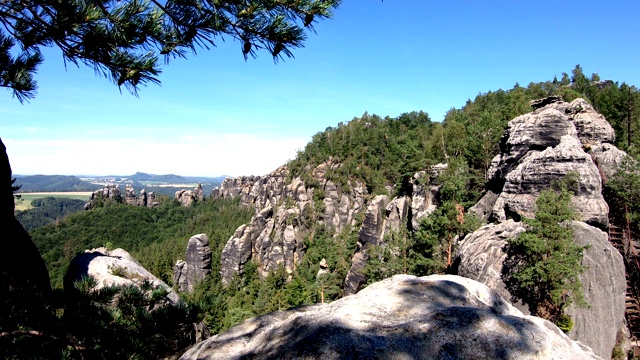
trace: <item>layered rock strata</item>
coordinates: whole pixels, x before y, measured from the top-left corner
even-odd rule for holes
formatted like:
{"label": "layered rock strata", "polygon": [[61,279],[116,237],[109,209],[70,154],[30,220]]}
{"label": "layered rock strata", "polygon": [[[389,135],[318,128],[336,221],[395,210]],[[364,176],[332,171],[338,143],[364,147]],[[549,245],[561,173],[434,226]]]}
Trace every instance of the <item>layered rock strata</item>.
{"label": "layered rock strata", "polygon": [[[601,173],[608,171],[618,162],[619,152],[611,143],[615,140],[614,131],[603,116],[599,114],[583,99],[576,99],[570,103],[553,101],[529,113],[511,120],[501,140],[500,148],[501,152],[493,159],[488,173],[489,177],[487,194],[471,209],[484,220],[495,221],[503,221],[508,218],[531,217],[535,208],[535,201],[540,191],[547,188],[556,180],[560,180],[570,173],[577,173],[579,177],[579,188],[572,201],[583,221],[600,228],[606,228],[608,224],[608,206],[602,196],[602,182]],[[603,170],[600,164],[604,164],[604,168],[609,170]],[[584,150],[591,151],[590,155]]]}

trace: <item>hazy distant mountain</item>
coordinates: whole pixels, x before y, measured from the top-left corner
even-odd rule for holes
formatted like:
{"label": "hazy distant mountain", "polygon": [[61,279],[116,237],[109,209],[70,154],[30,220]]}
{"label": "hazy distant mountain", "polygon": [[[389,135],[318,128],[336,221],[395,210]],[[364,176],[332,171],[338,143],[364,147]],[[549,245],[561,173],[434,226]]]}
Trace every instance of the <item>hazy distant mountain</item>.
{"label": "hazy distant mountain", "polygon": [[30,176],[17,176],[16,184],[21,186],[18,192],[61,192],[84,191],[94,191],[101,188],[101,186],[89,183],[80,179],[75,176],[55,175],[34,175]]}
{"label": "hazy distant mountain", "polygon": [[143,182],[150,181],[166,183],[171,184],[179,184],[192,182],[184,177],[178,175],[172,174],[158,175],[145,173],[141,172],[138,172],[133,175],[125,177],[129,179],[138,182]]}

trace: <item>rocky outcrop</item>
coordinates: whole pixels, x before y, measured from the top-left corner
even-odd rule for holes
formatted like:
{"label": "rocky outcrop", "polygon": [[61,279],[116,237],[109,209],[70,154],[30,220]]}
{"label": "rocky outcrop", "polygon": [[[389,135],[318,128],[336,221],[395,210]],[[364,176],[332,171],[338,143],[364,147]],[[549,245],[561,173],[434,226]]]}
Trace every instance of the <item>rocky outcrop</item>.
{"label": "rocky outcrop", "polygon": [[[284,166],[267,175],[225,179],[220,188],[214,189],[211,197],[218,198],[239,197],[242,204],[255,208],[257,213],[249,223],[238,228],[223,248],[221,272],[223,281],[226,285],[234,275],[242,271],[247,261],[252,260],[259,264],[258,273],[264,277],[270,271],[282,265],[287,272],[291,273],[304,254],[304,240],[316,224],[324,225],[330,232],[338,234],[356,224],[363,211],[368,211],[359,234],[358,250],[354,256],[352,269],[345,280],[350,291],[356,291],[364,281],[361,271],[367,260],[366,246],[382,243],[385,235],[403,228],[416,228],[419,220],[435,209],[437,186],[434,179],[446,166],[441,164],[415,174],[407,191],[407,195],[392,199],[385,195],[377,196],[367,205],[368,194],[363,184],[349,181],[344,186],[327,179],[327,173],[338,169],[340,165],[330,160],[310,170],[312,187],[299,178],[288,180],[289,170]],[[379,214],[379,219],[373,220],[373,212]]]}
{"label": "rocky outcrop", "polygon": [[345,287],[344,289],[345,295],[355,294],[362,286],[367,279],[363,273],[368,258],[367,247],[380,244],[383,238],[384,224],[384,211],[388,202],[388,197],[385,195],[378,195],[373,200],[367,209],[361,229],[358,236],[358,240],[356,252],[351,261],[351,266],[345,280]]}
{"label": "rocky outcrop", "polygon": [[133,285],[139,287],[143,282],[148,281],[155,287],[163,288],[166,292],[166,300],[173,305],[177,305],[180,299],[177,294],[166,284],[152,274],[138,263],[129,253],[122,249],[109,250],[104,247],[88,250],[72,259],[67,273],[64,279],[64,286],[66,291],[73,289],[73,283],[77,280],[84,276],[92,276],[97,282],[96,290],[108,286],[128,286]]}
{"label": "rocky outcrop", "polygon": [[186,189],[176,191],[174,197],[184,206],[190,206],[199,201],[204,201],[204,195],[201,184],[199,184],[192,190],[184,190]]}
{"label": "rocky outcrop", "polygon": [[601,143],[590,146],[588,152],[592,157],[604,181],[608,180],[616,173],[618,168],[628,157],[627,153],[608,143]]}
{"label": "rocky outcrop", "polygon": [[88,210],[94,208],[98,202],[104,203],[108,202],[112,202],[123,203],[121,192],[117,184],[110,184],[105,186],[105,188],[94,191],[91,195],[88,203],[85,204],[85,210]]}
{"label": "rocky outcrop", "polygon": [[115,202],[120,203],[125,203],[130,205],[146,207],[154,207],[159,205],[159,201],[153,192],[147,193],[143,188],[140,192],[138,196],[137,196],[134,188],[128,183],[125,187],[125,194],[124,199],[118,184],[110,184],[105,186],[105,188],[97,190],[91,194],[90,199],[85,205],[85,210],[89,210],[96,207],[97,203]]}
{"label": "rocky outcrop", "polygon": [[135,192],[134,188],[129,184],[128,183],[125,187],[125,194],[124,201],[126,204],[133,205],[137,205],[138,203],[138,199]]}
{"label": "rocky outcrop", "polygon": [[[624,265],[621,255],[609,242],[607,234],[596,228],[581,222],[572,223],[575,242],[579,245],[590,245],[584,252],[582,265],[587,269],[580,277],[583,285],[586,300],[589,304],[588,308],[571,307],[566,313],[572,317],[575,325],[568,335],[573,339],[588,345],[601,357],[608,358],[616,341],[616,335],[624,321],[626,284]],[[498,224],[489,224],[466,236],[459,246],[459,267],[458,274],[478,281],[493,289],[501,296],[511,300],[519,309],[528,314],[528,307],[522,300],[512,295],[505,284],[504,274],[508,273],[505,249],[509,240],[514,238],[526,229],[523,224],[511,220]]]}
{"label": "rocky outcrop", "polygon": [[[583,221],[601,228],[606,228],[608,224],[608,207],[601,193],[602,187],[601,171],[593,160],[598,155],[590,156],[583,149],[607,149],[611,154],[615,153],[610,144],[615,138],[613,130],[606,120],[599,114],[583,99],[576,99],[570,103],[562,102],[547,102],[545,106],[511,120],[501,140],[500,153],[493,160],[488,173],[489,178],[487,194],[471,209],[482,219],[492,221],[503,221],[509,218],[531,217],[535,208],[535,201],[540,191],[549,187],[554,180],[558,180],[573,172],[579,174],[579,188],[572,201]],[[603,163],[611,163],[606,156],[601,155]]]}
{"label": "rocky outcrop", "polygon": [[249,358],[270,359],[292,358],[309,359],[341,359],[345,358],[384,359],[598,359],[589,348],[571,340],[553,324],[540,318],[524,315],[487,287],[475,281],[456,276],[432,276],[420,278],[406,275],[398,275],[369,286],[357,294],[345,297],[332,303],[281,311],[250,319],[193,347],[182,356],[182,360],[201,359],[245,359]]}
{"label": "rocky outcrop", "polygon": [[185,255],[185,261],[180,260],[176,263],[174,273],[174,283],[180,291],[187,292],[192,292],[196,284],[204,279],[211,274],[211,267],[212,255],[209,243],[209,239],[206,234],[199,234],[191,237],[188,242]]}

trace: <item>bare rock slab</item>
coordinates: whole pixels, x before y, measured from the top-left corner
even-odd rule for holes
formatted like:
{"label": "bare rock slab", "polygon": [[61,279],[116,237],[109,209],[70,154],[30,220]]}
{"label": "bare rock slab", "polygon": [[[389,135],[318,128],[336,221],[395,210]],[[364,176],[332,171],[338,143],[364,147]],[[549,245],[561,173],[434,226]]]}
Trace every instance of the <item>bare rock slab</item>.
{"label": "bare rock slab", "polygon": [[484,285],[473,280],[451,275],[434,275],[420,278],[408,275],[398,275],[369,286],[358,293],[331,303],[292,309],[250,319],[216,336],[196,345],[184,354],[182,359],[405,359],[599,359],[589,348],[570,339],[553,324],[540,318],[524,315],[501,297]]}

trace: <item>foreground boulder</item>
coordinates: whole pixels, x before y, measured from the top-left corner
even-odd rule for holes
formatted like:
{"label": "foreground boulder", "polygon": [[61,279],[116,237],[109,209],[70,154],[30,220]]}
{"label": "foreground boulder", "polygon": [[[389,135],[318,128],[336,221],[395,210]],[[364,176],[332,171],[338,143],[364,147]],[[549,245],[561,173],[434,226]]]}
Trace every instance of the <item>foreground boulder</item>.
{"label": "foreground boulder", "polygon": [[183,355],[181,359],[319,359],[529,359],[598,359],[589,348],[571,340],[553,324],[540,318],[524,315],[489,288],[475,281],[452,275],[434,275],[420,278],[407,275],[398,275],[369,286],[358,293],[331,303],[281,311],[250,319],[193,347]]}
{"label": "foreground boulder", "polygon": [[[625,301],[626,287],[624,263],[621,254],[609,243],[607,234],[596,228],[581,222],[572,222],[575,244],[589,247],[584,250],[582,263],[586,270],[580,277],[586,300],[589,304],[589,308],[570,307],[566,312],[574,321],[573,329],[567,334],[573,339],[589,345],[596,354],[604,358],[609,357],[616,342],[616,336],[619,329],[624,326]],[[499,224],[489,224],[466,236],[459,246],[459,261],[458,275],[470,278],[486,285],[493,289],[501,296],[512,301],[519,309],[528,314],[529,310],[527,305],[510,293],[505,275],[511,271],[507,268],[509,263],[505,249],[509,240],[516,237],[526,229],[523,223],[508,220]]]}
{"label": "foreground boulder", "polygon": [[160,287],[167,291],[166,298],[172,305],[177,305],[180,299],[177,294],[165,283],[156,277],[143,267],[126,251],[122,249],[109,250],[103,247],[94,249],[88,250],[72,259],[69,269],[64,279],[64,284],[65,290],[73,289],[73,282],[85,276],[91,276],[97,281],[97,285],[96,289],[114,285],[119,286],[126,286],[133,285],[140,286],[143,282],[148,281],[155,287]]}

